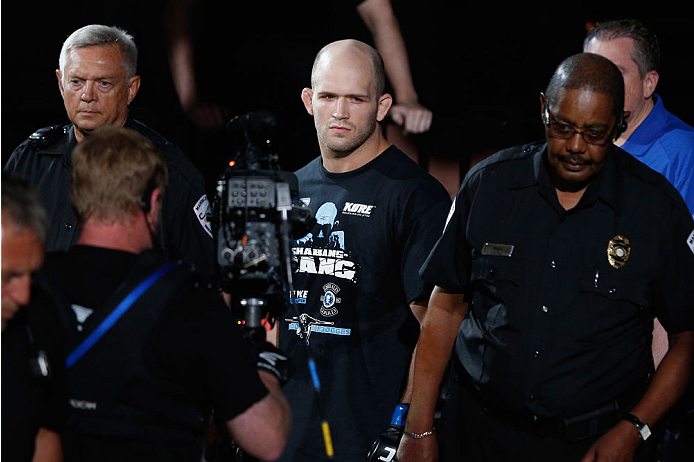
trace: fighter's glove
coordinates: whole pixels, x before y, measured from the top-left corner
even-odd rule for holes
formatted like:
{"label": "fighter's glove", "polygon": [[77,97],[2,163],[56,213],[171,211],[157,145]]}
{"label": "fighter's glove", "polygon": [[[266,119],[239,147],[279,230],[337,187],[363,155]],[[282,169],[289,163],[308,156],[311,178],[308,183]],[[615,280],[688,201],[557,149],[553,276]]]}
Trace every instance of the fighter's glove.
{"label": "fighter's glove", "polygon": [[367,455],[367,462],[380,462],[378,461],[389,462],[394,461],[399,444],[402,437],[408,410],[410,405],[401,403],[397,405],[393,413],[390,424],[386,430],[376,439],[372,445],[371,449]]}
{"label": "fighter's glove", "polygon": [[257,365],[258,369],[269,372],[276,376],[281,387],[290,379],[293,374],[295,369],[293,363],[284,353],[269,342],[263,341],[256,344],[257,360]]}

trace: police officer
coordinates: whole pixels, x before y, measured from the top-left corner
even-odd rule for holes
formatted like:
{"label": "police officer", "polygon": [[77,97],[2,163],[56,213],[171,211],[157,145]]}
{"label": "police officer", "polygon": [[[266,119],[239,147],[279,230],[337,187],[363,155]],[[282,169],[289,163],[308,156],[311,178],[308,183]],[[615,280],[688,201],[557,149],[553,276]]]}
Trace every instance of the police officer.
{"label": "police officer", "polygon": [[218,425],[248,454],[263,459],[276,459],[282,452],[290,426],[289,407],[280,389],[280,380],[287,379],[284,357],[266,342],[251,346],[243,339],[233,317],[218,295],[199,283],[197,275],[183,262],[172,263],[153,247],[167,181],[166,164],[151,142],[137,132],[121,127],[103,126],[77,146],[72,155],[71,194],[81,233],[77,243],[66,252],[49,253],[38,280],[57,300],[66,330],[66,361],[69,403],[76,422],[65,441],[66,456],[71,460],[199,460],[211,409]]}
{"label": "police officer", "polygon": [[138,92],[141,80],[136,74],[137,48],[131,36],[119,28],[99,25],[89,25],[72,32],[63,45],[56,74],[67,114],[72,124],[45,128],[34,133],[13,152],[4,169],[27,179],[36,187],[51,220],[46,250],[66,250],[75,243],[79,235],[79,230],[71,209],[69,196],[71,153],[75,146],[90,136],[95,129],[102,125],[126,126],[143,134],[162,152],[167,163],[170,179],[170,188],[162,210],[163,225],[159,237],[161,243],[174,258],[182,258],[194,264],[204,276],[209,277],[212,273],[214,254],[210,223],[206,215],[209,207],[203,178],[182,151],[150,128],[128,116],[128,108]]}
{"label": "police officer", "polygon": [[[682,198],[666,179],[611,143],[624,129],[624,82],[618,68],[603,56],[586,53],[567,58],[557,69],[541,99],[541,114],[547,141],[501,151],[469,171],[457,195],[447,227],[420,272],[426,281],[436,284],[424,322],[415,361],[413,397],[398,458],[401,462],[436,460],[436,433],[432,427],[439,382],[455,342],[453,363],[457,378],[455,416],[458,457],[474,460],[562,460],[566,461],[649,460],[655,439],[650,434],[666,411],[673,406],[686,389],[692,365],[694,283],[694,223]],[[654,376],[650,343],[654,316],[658,317],[668,333],[671,347]]]}

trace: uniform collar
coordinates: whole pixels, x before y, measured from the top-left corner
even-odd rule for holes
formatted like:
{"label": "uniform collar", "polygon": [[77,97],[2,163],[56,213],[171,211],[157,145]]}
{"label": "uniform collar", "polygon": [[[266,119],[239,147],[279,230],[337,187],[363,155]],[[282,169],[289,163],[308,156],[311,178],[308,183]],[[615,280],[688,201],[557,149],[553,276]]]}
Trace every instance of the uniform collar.
{"label": "uniform collar", "polygon": [[[62,156],[67,166],[71,166],[71,155],[72,151],[77,144],[75,133],[74,124],[64,125],[63,128],[65,135],[52,145],[46,148],[40,150],[41,154],[49,155]],[[129,128],[135,130],[137,126],[135,121],[128,116],[124,125],[125,128]]]}
{"label": "uniform collar", "polygon": [[618,147],[613,146],[608,153],[602,169],[590,183],[579,204],[580,205],[588,206],[600,199],[618,213],[620,212],[622,203],[622,187],[623,178],[619,171],[618,158]]}
{"label": "uniform collar", "polygon": [[69,170],[71,167],[71,153],[77,143],[74,131],[74,126],[70,124],[64,126],[63,129],[65,133],[59,140],[50,146],[43,148],[38,151],[39,154],[44,155],[59,157],[62,164]]}
{"label": "uniform collar", "polygon": [[537,185],[539,180],[539,173],[542,166],[543,153],[546,149],[546,143],[536,143],[527,145],[521,148],[522,154],[520,155],[528,160],[521,163],[521,167],[510,183],[509,189],[520,189],[531,186]]}
{"label": "uniform collar", "polygon": [[60,139],[48,147],[40,149],[41,154],[61,156],[67,152],[69,154],[77,143],[74,132],[74,126],[71,124],[61,127],[65,134]]}
{"label": "uniform collar", "polygon": [[[618,159],[621,153],[621,148],[613,146],[608,153],[602,169],[591,181],[589,185],[577,207],[589,206],[600,199],[617,212],[621,210],[622,198],[621,187],[623,180],[619,170]],[[552,202],[556,201],[556,191],[548,170],[549,166],[546,161],[546,143],[523,148],[531,157],[528,162],[523,163],[521,169],[511,183],[509,189],[519,189],[532,186],[536,186],[541,194],[548,198],[555,198]]]}

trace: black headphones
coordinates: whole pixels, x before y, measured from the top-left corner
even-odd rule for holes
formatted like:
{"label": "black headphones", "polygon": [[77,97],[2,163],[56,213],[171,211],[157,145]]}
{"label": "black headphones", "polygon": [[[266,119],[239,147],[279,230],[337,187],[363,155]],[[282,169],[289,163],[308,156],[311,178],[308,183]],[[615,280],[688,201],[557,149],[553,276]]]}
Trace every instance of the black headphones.
{"label": "black headphones", "polygon": [[620,114],[619,131],[617,135],[618,137],[619,135],[627,130],[628,124],[626,120],[625,119],[623,111],[621,115]]}
{"label": "black headphones", "polygon": [[153,177],[148,182],[145,190],[141,197],[141,207],[144,213],[149,213],[151,209],[151,197],[156,187]]}

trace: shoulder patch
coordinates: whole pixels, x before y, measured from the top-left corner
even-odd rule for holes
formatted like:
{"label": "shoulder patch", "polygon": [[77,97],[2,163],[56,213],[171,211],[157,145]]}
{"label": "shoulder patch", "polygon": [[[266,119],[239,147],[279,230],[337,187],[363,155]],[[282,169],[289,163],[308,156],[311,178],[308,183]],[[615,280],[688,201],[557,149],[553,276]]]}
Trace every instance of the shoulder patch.
{"label": "shoulder patch", "polygon": [[694,230],[693,230],[687,239],[687,243],[692,252],[694,253]]}
{"label": "shoulder patch", "polygon": [[209,202],[206,195],[207,194],[203,194],[193,207],[193,211],[201,225],[207,234],[212,238],[212,231],[210,217],[211,211]]}
{"label": "shoulder patch", "polygon": [[454,213],[456,204],[457,196],[456,196],[452,202],[452,203],[450,207],[448,215],[446,219],[444,229],[448,226],[448,224]]}

